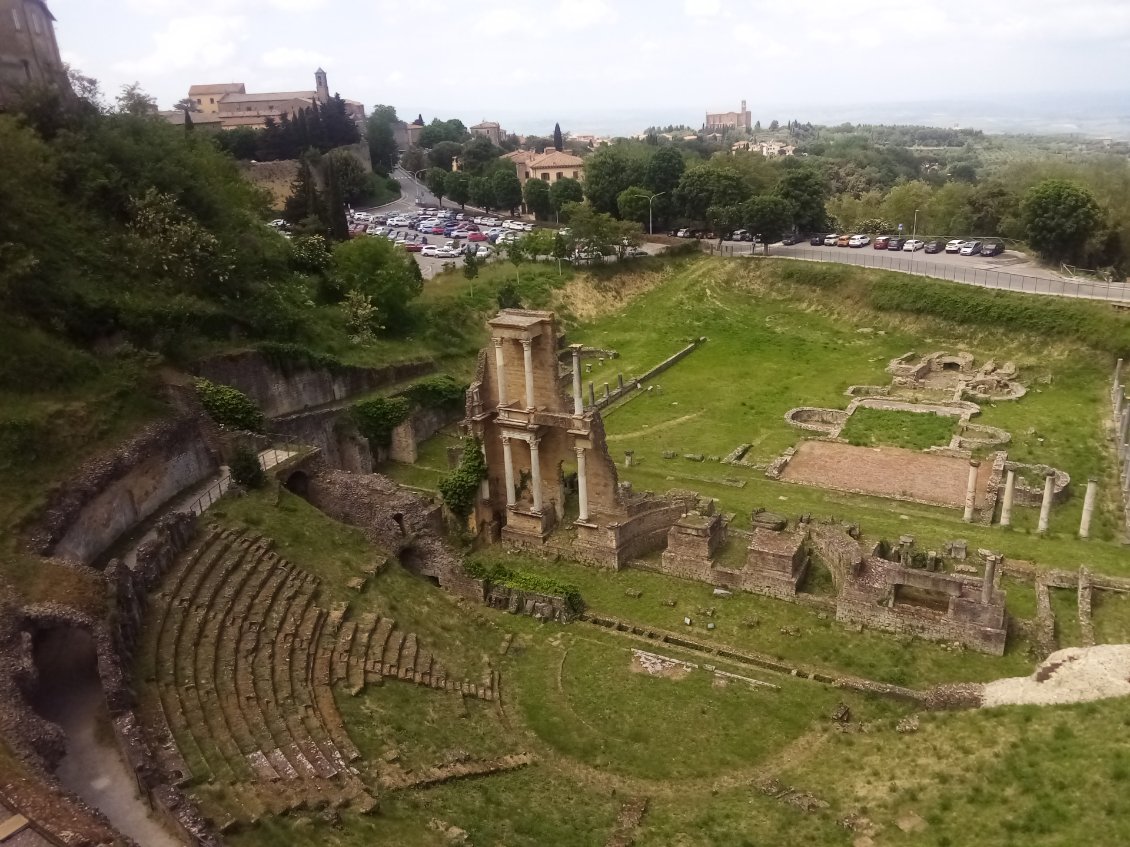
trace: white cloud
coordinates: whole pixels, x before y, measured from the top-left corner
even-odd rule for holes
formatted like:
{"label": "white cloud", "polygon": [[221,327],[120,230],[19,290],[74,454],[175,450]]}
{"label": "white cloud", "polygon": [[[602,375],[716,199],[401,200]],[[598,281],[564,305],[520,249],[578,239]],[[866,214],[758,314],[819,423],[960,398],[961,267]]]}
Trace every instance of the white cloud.
{"label": "white cloud", "polygon": [[556,26],[568,30],[577,30],[589,28],[597,24],[612,25],[618,20],[618,13],[604,0],[560,0],[553,14],[553,20]]}
{"label": "white cloud", "polygon": [[719,15],[722,7],[721,0],[684,0],[684,7],[685,13],[689,16],[697,18],[711,18]]}
{"label": "white cloud", "polygon": [[323,54],[301,48],[292,48],[280,47],[265,52],[260,59],[262,65],[268,68],[275,69],[295,68],[310,69],[317,67],[324,67],[330,63],[329,59]]}
{"label": "white cloud", "polygon": [[153,50],[140,58],[122,60],[115,63],[115,69],[131,73],[159,75],[181,70],[211,70],[227,67],[236,56],[238,43],[246,37],[246,22],[244,18],[213,15],[195,15],[171,19],[163,29],[152,36]]}

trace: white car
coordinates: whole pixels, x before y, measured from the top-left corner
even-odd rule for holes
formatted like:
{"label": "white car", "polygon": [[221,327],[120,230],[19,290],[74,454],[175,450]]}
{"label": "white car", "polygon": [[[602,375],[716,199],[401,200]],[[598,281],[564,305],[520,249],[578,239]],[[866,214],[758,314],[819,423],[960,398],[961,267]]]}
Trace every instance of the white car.
{"label": "white car", "polygon": [[358,223],[371,223],[371,217],[369,213],[363,212],[355,212],[352,216],[353,222]]}
{"label": "white car", "polygon": [[502,226],[502,220],[494,217],[488,216],[477,222],[489,227],[493,227]]}
{"label": "white car", "polygon": [[278,229],[284,228],[289,224],[283,219],[276,219],[269,222],[268,226]]}
{"label": "white car", "polygon": [[688,228],[683,228],[677,231],[676,236],[682,238],[687,238],[691,237],[691,230]]}
{"label": "white car", "polygon": [[438,258],[457,258],[460,253],[456,250],[444,247],[442,247],[437,249],[433,255]]}
{"label": "white car", "polygon": [[387,222],[389,226],[398,227],[408,226],[408,219],[402,216],[395,216],[397,217],[390,218]]}
{"label": "white car", "polygon": [[981,253],[983,245],[980,241],[973,240],[965,242],[961,249],[960,254],[963,256],[972,256]]}
{"label": "white car", "polygon": [[476,245],[475,257],[479,259],[485,259],[490,257],[493,253],[492,249],[488,246],[480,243],[481,244]]}
{"label": "white car", "polygon": [[484,225],[484,223],[487,219],[487,216],[483,215],[481,216],[477,216],[473,219],[473,223],[477,225]]}
{"label": "white car", "polygon": [[923,249],[925,245],[924,241],[917,239],[908,239],[903,248],[903,252],[914,252]]}
{"label": "white car", "polygon": [[420,252],[420,256],[428,256],[435,257],[440,249],[438,245],[427,245],[422,248]]}
{"label": "white car", "polygon": [[834,233],[826,236],[825,237],[823,242],[825,246],[836,246],[839,235]]}
{"label": "white car", "polygon": [[852,236],[849,241],[849,247],[863,247],[870,243],[870,237],[864,234],[857,234]]}
{"label": "white car", "polygon": [[949,254],[955,254],[960,252],[965,243],[964,240],[958,239],[952,239],[946,245],[945,252]]}
{"label": "white car", "polygon": [[534,228],[533,224],[529,222],[522,222],[521,227],[524,232],[533,232]]}

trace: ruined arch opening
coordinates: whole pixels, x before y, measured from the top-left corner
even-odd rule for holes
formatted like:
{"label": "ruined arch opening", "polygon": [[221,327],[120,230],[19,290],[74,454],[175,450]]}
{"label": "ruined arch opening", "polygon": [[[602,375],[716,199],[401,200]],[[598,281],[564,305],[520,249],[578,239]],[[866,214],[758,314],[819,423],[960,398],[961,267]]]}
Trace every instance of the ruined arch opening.
{"label": "ruined arch opening", "polygon": [[286,489],[292,493],[304,499],[308,499],[309,483],[309,477],[306,472],[300,470],[296,470],[288,476],[284,484]]}
{"label": "ruined arch opening", "polygon": [[420,550],[412,544],[400,549],[397,554],[400,564],[413,575],[426,580],[436,587],[440,587],[439,577],[426,572],[427,566],[424,556]]}
{"label": "ruined arch opening", "polygon": [[951,372],[961,372],[961,363],[956,361],[945,361],[941,363],[942,371]]}
{"label": "ruined arch opening", "polygon": [[401,512],[392,513],[392,518],[399,530],[400,536],[405,536],[406,532],[404,524],[404,516]]}

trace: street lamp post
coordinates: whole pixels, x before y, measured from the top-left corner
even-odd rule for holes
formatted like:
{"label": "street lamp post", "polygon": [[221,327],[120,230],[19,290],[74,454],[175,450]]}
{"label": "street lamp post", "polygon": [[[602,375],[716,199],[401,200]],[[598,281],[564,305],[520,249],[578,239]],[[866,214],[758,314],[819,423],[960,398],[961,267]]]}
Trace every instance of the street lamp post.
{"label": "street lamp post", "polygon": [[659,192],[649,197],[649,235],[653,235],[652,206],[653,200],[667,192]]}
{"label": "street lamp post", "polygon": [[912,226],[912,254],[912,258],[916,251],[913,248],[915,246],[914,242],[916,241],[916,231],[917,217],[919,210],[915,208]]}

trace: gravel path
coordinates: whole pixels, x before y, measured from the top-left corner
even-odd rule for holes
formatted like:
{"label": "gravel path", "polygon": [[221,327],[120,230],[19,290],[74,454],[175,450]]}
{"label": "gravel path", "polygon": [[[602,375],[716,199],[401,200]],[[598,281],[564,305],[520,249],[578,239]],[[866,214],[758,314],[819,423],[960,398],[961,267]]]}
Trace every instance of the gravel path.
{"label": "gravel path", "polygon": [[982,707],[1022,704],[1056,705],[1089,701],[1130,695],[1130,645],[1100,645],[1086,648],[1070,647],[1053,653],[1039,665],[1032,676],[1002,679],[987,684],[984,689]]}

